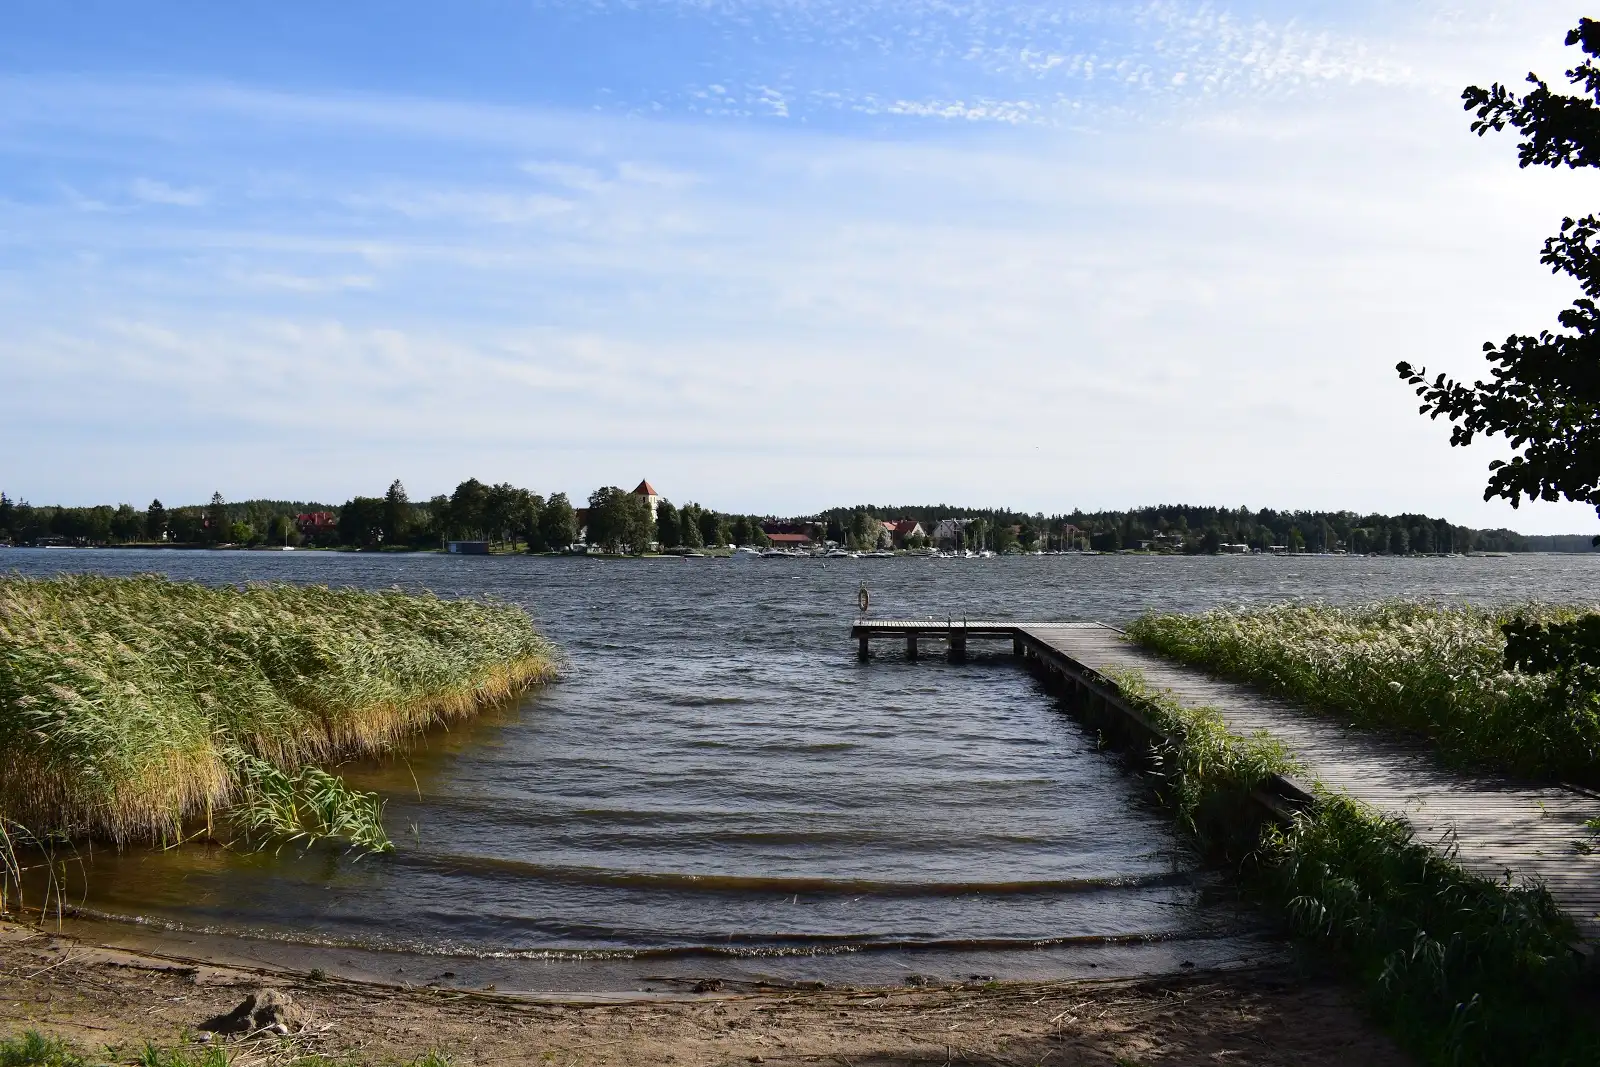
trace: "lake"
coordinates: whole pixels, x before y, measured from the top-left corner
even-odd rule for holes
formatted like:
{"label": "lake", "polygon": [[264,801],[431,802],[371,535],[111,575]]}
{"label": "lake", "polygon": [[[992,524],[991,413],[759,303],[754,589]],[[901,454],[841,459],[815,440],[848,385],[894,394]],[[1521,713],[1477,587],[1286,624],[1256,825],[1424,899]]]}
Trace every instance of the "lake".
{"label": "lake", "polygon": [[164,852],[93,850],[84,861],[83,911],[117,936],[180,951],[418,981],[531,989],[669,988],[665,978],[710,975],[757,980],[891,981],[910,971],[946,977],[1131,973],[1250,960],[1278,950],[1264,921],[1233,903],[1226,877],[1201,865],[1145,790],[1004,651],[977,652],[968,664],[905,660],[888,643],[870,664],[858,664],[848,630],[862,582],[872,591],[872,614],[1124,622],[1142,611],[1314,597],[1336,601],[1419,595],[1487,604],[1531,599],[1600,601],[1600,556],[1542,555],[1451,559],[1079,556],[960,560],[654,560],[243,552],[0,549],[0,570],[33,574],[155,571],[208,583],[277,580],[495,597],[524,606],[569,658],[563,680],[455,730],[430,734],[393,759],[341,768],[354,785],[382,793],[395,854],[357,858],[332,847],[245,854],[197,844]]}

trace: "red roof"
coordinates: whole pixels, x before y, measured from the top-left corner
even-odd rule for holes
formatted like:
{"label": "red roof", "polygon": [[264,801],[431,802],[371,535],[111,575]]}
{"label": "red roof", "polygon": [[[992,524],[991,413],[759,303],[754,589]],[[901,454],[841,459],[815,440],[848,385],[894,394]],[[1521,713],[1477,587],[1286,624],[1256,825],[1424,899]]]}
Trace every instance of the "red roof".
{"label": "red roof", "polygon": [[638,487],[633,491],[633,495],[654,496],[660,496],[647,480],[642,480]]}
{"label": "red roof", "polygon": [[775,544],[800,545],[810,543],[811,539],[808,535],[802,534],[778,533],[767,534],[768,540]]}

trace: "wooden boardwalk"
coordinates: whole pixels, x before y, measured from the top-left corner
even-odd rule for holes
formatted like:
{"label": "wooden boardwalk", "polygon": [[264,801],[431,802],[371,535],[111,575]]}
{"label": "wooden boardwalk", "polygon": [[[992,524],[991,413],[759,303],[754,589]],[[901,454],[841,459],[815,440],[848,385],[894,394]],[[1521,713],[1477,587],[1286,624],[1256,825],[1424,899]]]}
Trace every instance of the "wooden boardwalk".
{"label": "wooden boardwalk", "polygon": [[[1445,849],[1454,844],[1457,860],[1468,869],[1490,878],[1539,879],[1577,923],[1586,939],[1600,941],[1600,851],[1585,854],[1579,846],[1595,842],[1584,821],[1600,815],[1600,794],[1574,787],[1532,784],[1447,768],[1423,745],[1401,741],[1371,730],[1345,726],[1331,716],[1268,697],[1251,687],[1226,681],[1164,659],[1133,644],[1119,630],[1100,624],[1026,624],[974,623],[970,637],[1012,638],[1013,646],[1105,691],[1115,691],[1106,674],[1113,670],[1139,669],[1150,686],[1171,691],[1182,703],[1215,707],[1236,733],[1265,731],[1284,742],[1306,766],[1311,777],[1381,810],[1404,815],[1416,829],[1419,839]],[[869,637],[903,637],[910,631],[932,638],[956,627],[934,622],[859,620],[852,632],[864,645]],[[963,653],[967,633],[959,635]]]}

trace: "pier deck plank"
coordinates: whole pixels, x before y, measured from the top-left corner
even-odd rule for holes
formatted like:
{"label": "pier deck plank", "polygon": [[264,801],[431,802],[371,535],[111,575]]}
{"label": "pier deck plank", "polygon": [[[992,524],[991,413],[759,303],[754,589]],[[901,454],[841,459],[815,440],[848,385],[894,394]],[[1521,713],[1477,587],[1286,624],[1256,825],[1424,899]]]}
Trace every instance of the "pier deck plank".
{"label": "pier deck plank", "polygon": [[1456,860],[1484,877],[1541,880],[1590,941],[1600,940],[1600,852],[1584,853],[1578,846],[1595,842],[1584,821],[1600,814],[1600,794],[1574,787],[1523,782],[1447,767],[1426,745],[1343,724],[1334,716],[1271,697],[1249,686],[1227,681],[1159,657],[1128,640],[1119,630],[1097,623],[1022,624],[1006,621],[858,619],[851,632],[859,639],[891,638],[914,633],[925,636],[1015,637],[1060,657],[1081,672],[1103,676],[1118,670],[1137,669],[1151,687],[1170,691],[1186,705],[1215,707],[1235,733],[1264,731],[1284,742],[1306,767],[1310,777],[1383,811],[1404,815],[1416,829],[1419,840],[1444,849],[1454,847]]}
{"label": "pier deck plank", "polygon": [[1477,874],[1496,879],[1507,876],[1542,880],[1558,903],[1577,921],[1587,939],[1600,938],[1600,853],[1585,854],[1575,846],[1594,841],[1584,822],[1600,814],[1600,796],[1574,787],[1534,784],[1448,768],[1426,746],[1340,723],[1335,717],[1270,697],[1249,686],[1219,679],[1145,651],[1110,626],[1020,625],[1017,631],[1097,674],[1137,668],[1150,686],[1171,691],[1182,703],[1215,707],[1236,733],[1266,732],[1281,740],[1304,762],[1312,778],[1384,811],[1403,814],[1417,830],[1419,840],[1446,848],[1454,840],[1457,861]]}

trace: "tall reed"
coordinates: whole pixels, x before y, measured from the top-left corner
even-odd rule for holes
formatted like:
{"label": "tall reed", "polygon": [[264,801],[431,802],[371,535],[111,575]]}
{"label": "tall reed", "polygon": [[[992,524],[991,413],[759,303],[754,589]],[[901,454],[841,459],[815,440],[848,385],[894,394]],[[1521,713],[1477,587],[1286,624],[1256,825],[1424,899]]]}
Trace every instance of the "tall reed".
{"label": "tall reed", "polygon": [[1455,762],[1550,778],[1566,778],[1600,785],[1600,700],[1592,693],[1567,690],[1556,676],[1506,669],[1503,624],[1514,619],[1558,621],[1576,618],[1591,608],[1537,604],[1491,610],[1397,600],[1348,608],[1305,602],[1246,609],[1221,609],[1194,615],[1146,614],[1128,627],[1132,638],[1162,655],[1258,686],[1362,725],[1400,728],[1426,736]]}
{"label": "tall reed", "polygon": [[[1363,983],[1375,1012],[1424,1063],[1443,1065],[1591,1064],[1600,1062],[1600,1029],[1583,1002],[1583,973],[1576,929],[1542,886],[1492,882],[1463,870],[1451,856],[1418,843],[1405,819],[1373,811],[1348,797],[1317,787],[1315,804],[1284,823],[1246,821],[1234,803],[1275,774],[1305,774],[1284,748],[1263,735],[1243,736],[1229,732],[1214,708],[1185,706],[1168,692],[1151,688],[1136,670],[1112,676],[1121,694],[1167,736],[1156,752],[1162,794],[1173,801],[1181,823],[1206,845],[1250,843],[1240,868],[1261,900],[1281,911],[1301,937],[1329,951]],[[1206,819],[1207,809],[1233,819]]]}
{"label": "tall reed", "polygon": [[310,764],[381,752],[412,732],[467,715],[554,676],[557,657],[523,612],[513,606],[392,591],[374,592],[279,584],[211,587],[153,577],[72,576],[52,579],[0,578],[0,815],[44,832],[91,833],[117,841],[178,839],[187,820],[207,819],[246,796],[256,760],[293,777]]}

